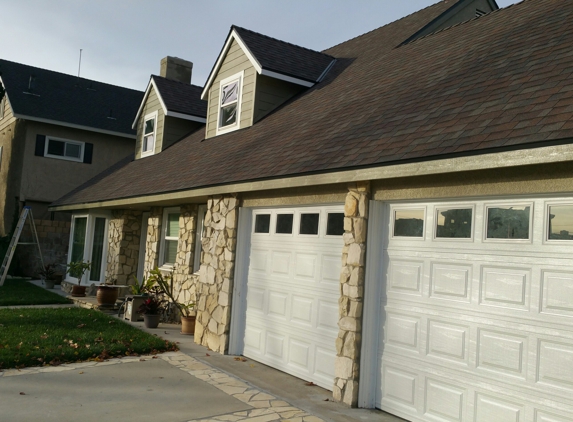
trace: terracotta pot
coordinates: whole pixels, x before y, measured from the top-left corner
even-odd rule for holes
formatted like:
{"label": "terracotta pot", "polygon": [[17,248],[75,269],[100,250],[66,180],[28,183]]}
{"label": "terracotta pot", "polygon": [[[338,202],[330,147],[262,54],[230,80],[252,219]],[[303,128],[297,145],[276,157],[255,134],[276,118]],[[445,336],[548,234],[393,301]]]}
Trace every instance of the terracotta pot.
{"label": "terracotta pot", "polygon": [[73,285],[72,288],[72,294],[71,292],[72,297],[84,297],[86,296],[86,292],[87,286]]}
{"label": "terracotta pot", "polygon": [[144,324],[146,328],[157,328],[159,323],[160,315],[155,315],[145,314],[143,315],[144,319]]}
{"label": "terracotta pot", "polygon": [[181,334],[190,335],[194,335],[196,320],[196,316],[181,316],[181,321],[182,325]]}
{"label": "terracotta pot", "polygon": [[114,287],[104,286],[98,286],[96,297],[97,299],[98,305],[108,305],[113,306],[118,298],[119,293],[119,289]]}

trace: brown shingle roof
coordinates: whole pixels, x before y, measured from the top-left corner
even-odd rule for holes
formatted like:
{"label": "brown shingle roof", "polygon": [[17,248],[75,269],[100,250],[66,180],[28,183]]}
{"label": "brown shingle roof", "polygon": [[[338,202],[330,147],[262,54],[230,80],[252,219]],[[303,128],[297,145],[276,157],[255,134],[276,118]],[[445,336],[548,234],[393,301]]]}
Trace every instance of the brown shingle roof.
{"label": "brown shingle roof", "polygon": [[[537,143],[573,137],[573,2],[562,0],[528,0],[395,48],[405,39],[452,4],[439,3],[398,21],[327,50],[338,62],[323,82],[297,97],[250,128],[204,140],[204,131],[200,130],[156,156],[132,162],[109,176],[90,182],[88,187],[58,200],[57,205],[72,204],[122,198],[244,181],[375,166],[495,150],[499,148],[521,148]],[[153,174],[152,178],[141,175]]]}
{"label": "brown shingle roof", "polygon": [[167,79],[153,74],[151,77],[154,81],[164,102],[167,109],[171,111],[205,118],[207,113],[207,102],[200,99],[203,88],[195,85]]}

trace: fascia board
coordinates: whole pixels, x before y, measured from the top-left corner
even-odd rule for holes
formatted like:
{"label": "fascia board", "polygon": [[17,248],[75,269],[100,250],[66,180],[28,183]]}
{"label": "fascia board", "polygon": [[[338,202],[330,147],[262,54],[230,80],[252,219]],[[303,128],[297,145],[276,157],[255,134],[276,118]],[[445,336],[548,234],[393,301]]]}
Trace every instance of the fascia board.
{"label": "fascia board", "polygon": [[167,111],[166,116],[178,118],[197,122],[202,123],[206,123],[206,118],[204,118],[192,115],[177,112],[171,111]]}
{"label": "fascia board", "polygon": [[151,77],[144,95],[144,97],[136,115],[135,119],[132,125],[132,129],[136,129],[137,121],[139,120],[141,113],[149,95],[152,86],[154,88],[157,95],[160,103],[165,115],[167,115],[167,110],[166,106],[156,85],[152,77]]}

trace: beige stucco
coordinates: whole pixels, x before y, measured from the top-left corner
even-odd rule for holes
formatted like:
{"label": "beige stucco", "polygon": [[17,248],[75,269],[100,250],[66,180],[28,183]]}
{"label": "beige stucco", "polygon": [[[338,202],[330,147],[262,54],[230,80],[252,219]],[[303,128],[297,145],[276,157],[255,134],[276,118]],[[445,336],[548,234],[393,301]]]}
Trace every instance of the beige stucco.
{"label": "beige stucco", "polygon": [[344,203],[347,191],[346,184],[339,185],[317,186],[265,191],[259,192],[250,192],[242,194],[243,207],[260,207],[283,206],[298,206],[322,204]]}
{"label": "beige stucco", "polygon": [[206,139],[217,135],[220,82],[225,79],[244,71],[242,85],[240,112],[239,123],[239,128],[251,126],[253,122],[254,96],[256,81],[256,70],[237,42],[233,40],[224,58],[217,74],[212,83],[208,97],[208,105],[206,131]]}

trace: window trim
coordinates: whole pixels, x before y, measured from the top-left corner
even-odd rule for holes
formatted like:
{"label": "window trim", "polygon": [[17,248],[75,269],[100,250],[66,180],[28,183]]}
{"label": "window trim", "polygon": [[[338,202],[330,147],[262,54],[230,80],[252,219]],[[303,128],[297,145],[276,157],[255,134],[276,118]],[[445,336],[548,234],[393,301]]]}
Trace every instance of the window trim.
{"label": "window trim", "polygon": [[555,206],[573,206],[573,202],[570,200],[558,200],[556,201],[546,201],[544,205],[545,208],[544,213],[543,239],[543,244],[560,245],[566,245],[570,246],[573,244],[573,240],[563,239],[550,239],[549,225],[550,219],[549,220],[550,212],[550,207]]}
{"label": "window trim", "polygon": [[3,146],[0,146],[0,172],[2,168],[2,162],[3,150]]}
{"label": "window trim", "polygon": [[[252,222],[251,235],[258,236],[271,236],[273,225],[275,220],[274,215],[274,213],[269,211],[270,210],[266,209],[263,211],[254,211],[253,214]],[[267,232],[256,232],[256,219],[257,215],[269,215],[269,231]]]}
{"label": "window trim", "polygon": [[[474,242],[475,233],[475,229],[476,209],[475,204],[463,204],[455,203],[451,204],[435,204],[434,209],[433,236],[432,241],[443,242],[467,242],[469,243]],[[464,209],[471,209],[472,213],[470,233],[470,238],[457,238],[439,237],[437,236],[438,226],[439,211],[444,210],[461,210]]]}
{"label": "window trim", "polygon": [[177,240],[179,245],[179,236],[181,228],[179,224],[179,231],[176,238],[174,236],[166,237],[167,226],[167,222],[168,214],[178,213],[181,217],[181,212],[180,207],[170,207],[168,208],[164,208],[163,213],[162,224],[160,230],[161,235],[160,242],[158,261],[160,268],[165,269],[171,270],[174,266],[175,262],[173,264],[165,262],[165,241],[168,240],[170,241]]}
{"label": "window trim", "polygon": [[[44,152],[44,157],[76,162],[82,162],[83,164],[85,152],[85,142],[72,140],[46,135],[45,139]],[[49,145],[51,140],[59,142],[63,142],[66,144],[71,144],[80,146],[80,158],[73,157],[63,156],[51,154],[48,153]],[[64,148],[64,155],[65,153],[65,146]]]}
{"label": "window trim", "polygon": [[[234,131],[240,129],[241,114],[241,110],[243,90],[244,71],[242,71],[224,79],[219,82],[219,93],[217,113],[216,131],[216,135],[218,135]],[[232,82],[237,80],[238,84],[237,107],[237,118],[235,123],[227,126],[221,127],[221,112],[222,106],[221,102],[222,98],[221,93],[223,86]]]}
{"label": "window trim", "polygon": [[[155,152],[157,141],[157,137],[158,115],[158,110],[155,111],[144,116],[141,135],[141,158],[145,157],[150,156],[155,154]],[[152,119],[155,121],[153,131],[153,139],[154,139],[152,148],[146,151],[143,150],[144,145],[145,131],[145,123]]]}
{"label": "window trim", "polygon": [[195,237],[194,255],[193,266],[193,273],[198,275],[201,263],[202,241],[204,229],[204,223],[205,217],[207,210],[207,205],[206,204],[202,205],[199,205],[197,211],[197,221]]}
{"label": "window trim", "polygon": [[[488,243],[527,243],[532,244],[534,236],[533,230],[534,212],[534,202],[522,201],[509,201],[505,202],[496,202],[484,203],[483,218],[483,230],[482,241]],[[527,239],[511,239],[489,238],[487,237],[488,221],[488,211],[490,208],[503,207],[511,207],[509,206],[530,207],[529,218],[529,235]]]}
{"label": "window trim", "polygon": [[[390,222],[389,233],[391,234],[390,238],[393,240],[414,241],[418,242],[426,240],[426,236],[428,213],[427,206],[418,204],[414,205],[406,205],[400,204],[398,205],[391,205],[390,210]],[[423,211],[423,221],[422,236],[418,237],[414,236],[397,236],[394,234],[395,230],[396,211],[415,211],[413,210]]]}
{"label": "window trim", "polygon": [[2,120],[5,116],[5,106],[7,99],[6,101],[6,96],[5,94],[1,101],[0,102],[0,120]]}

